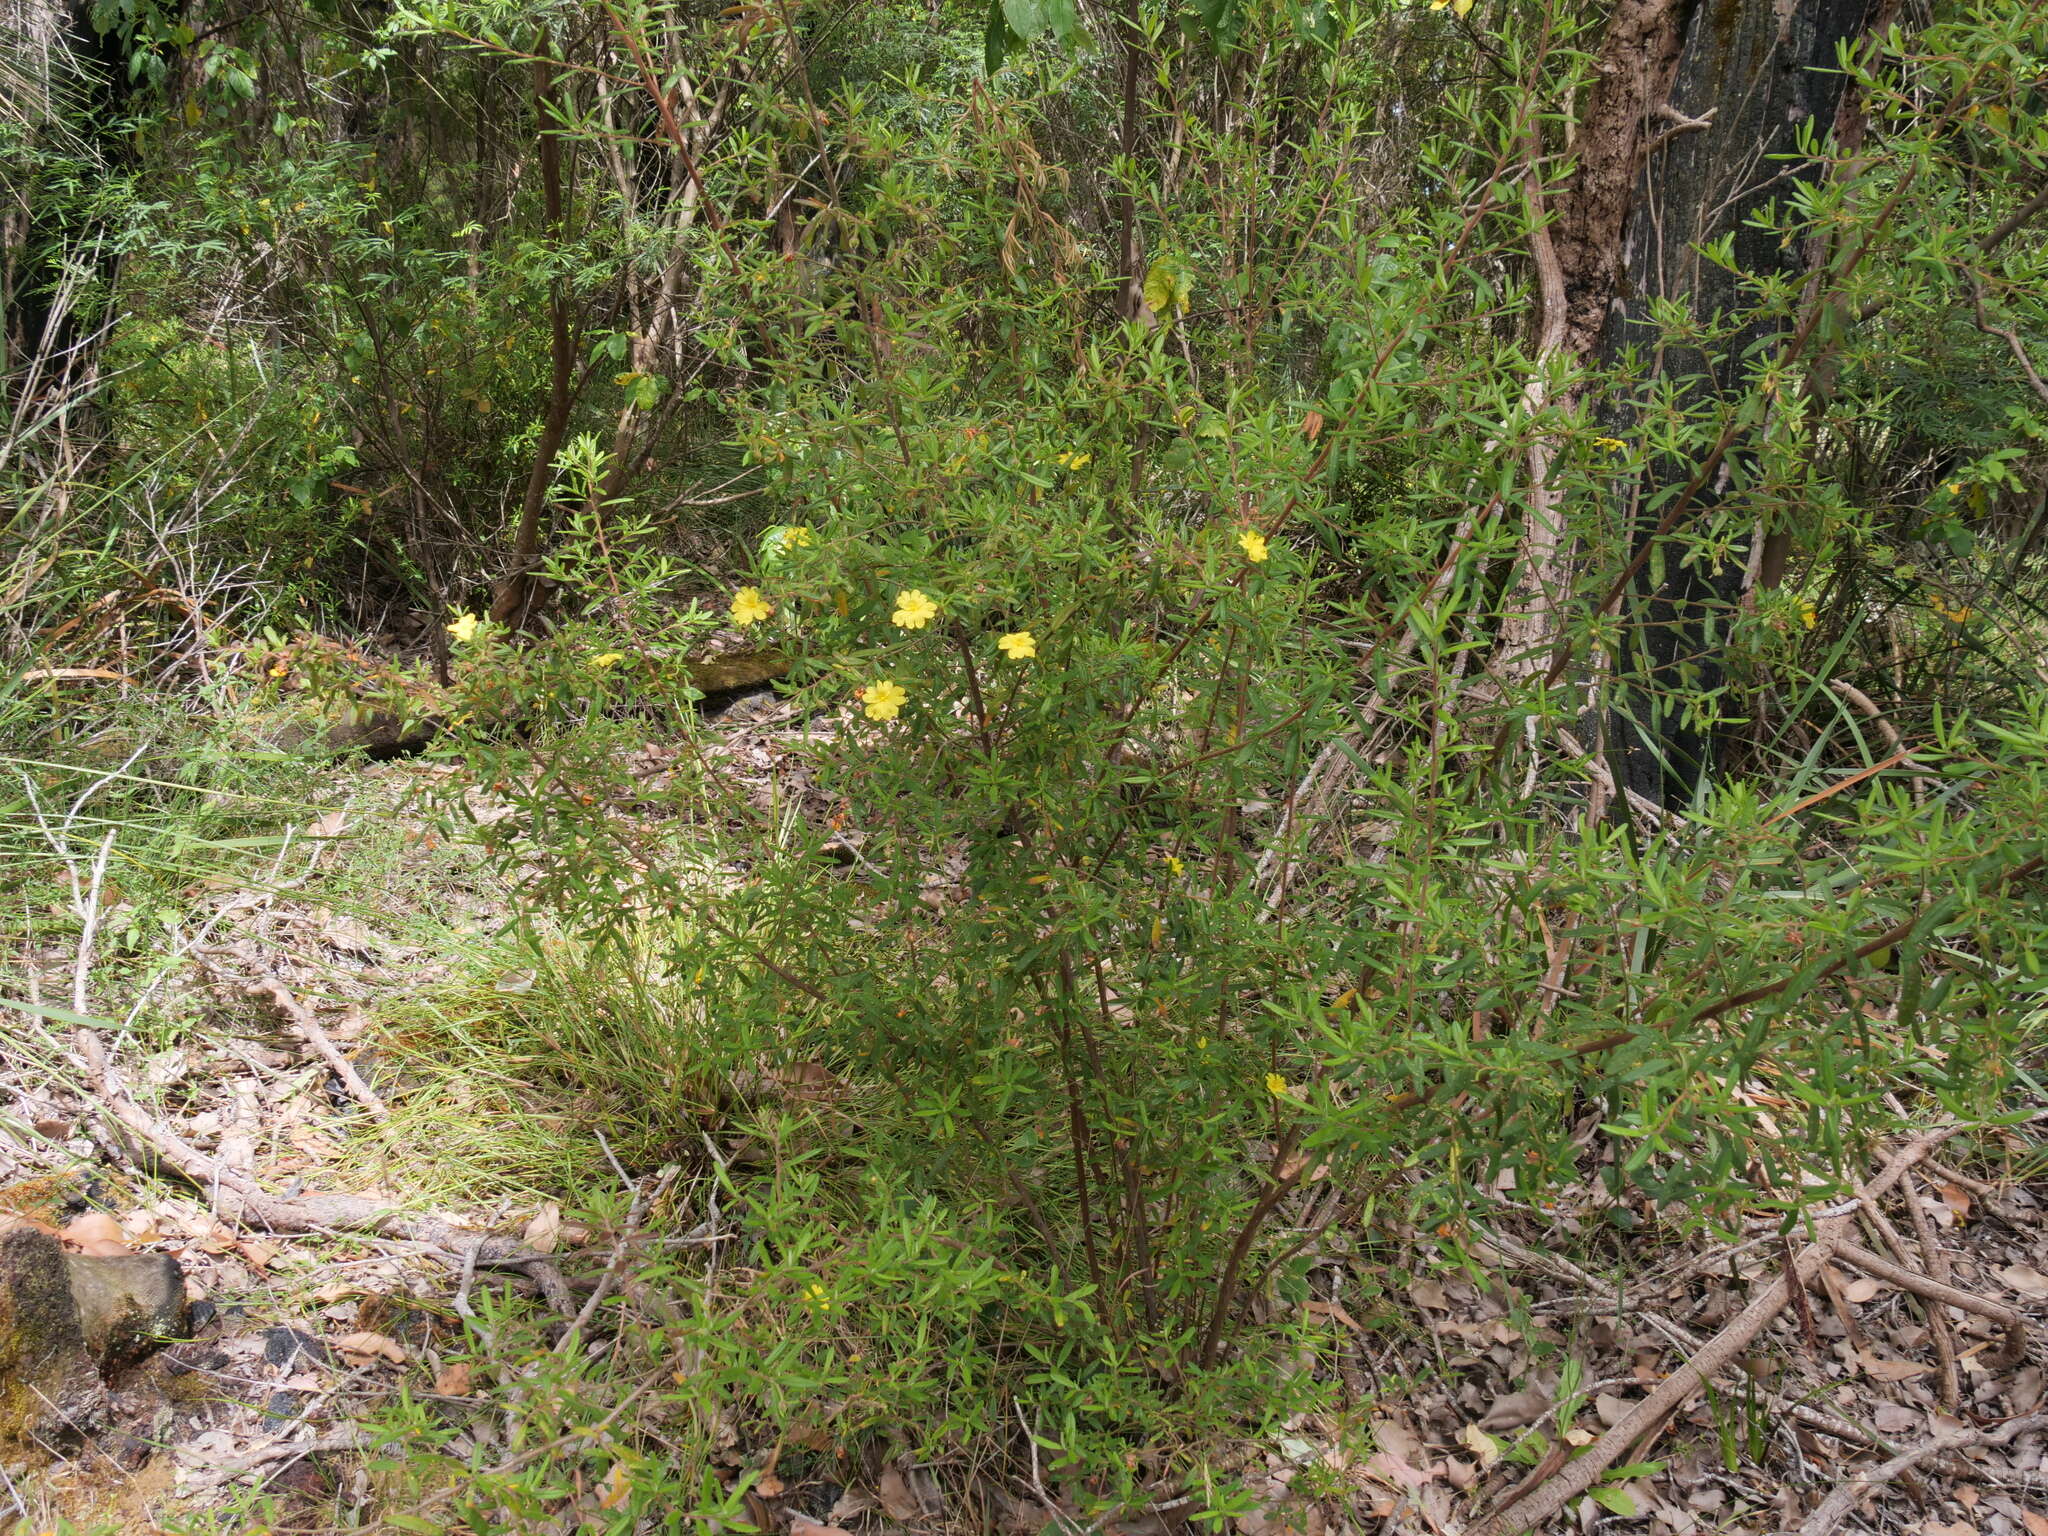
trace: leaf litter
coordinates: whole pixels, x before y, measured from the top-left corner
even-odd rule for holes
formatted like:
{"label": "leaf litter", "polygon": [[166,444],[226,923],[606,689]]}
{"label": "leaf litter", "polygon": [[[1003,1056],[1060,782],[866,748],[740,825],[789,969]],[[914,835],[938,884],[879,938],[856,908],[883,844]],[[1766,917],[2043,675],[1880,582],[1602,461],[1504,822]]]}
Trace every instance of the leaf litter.
{"label": "leaf litter", "polygon": [[[1238,1477],[1258,1504],[1229,1523],[1244,1536],[1459,1536],[1608,1432],[1778,1275],[1775,1219],[1758,1215],[1734,1243],[1689,1239],[1645,1203],[1626,1242],[1607,1235],[1617,1202],[1592,1178],[1535,1212],[1505,1189],[1491,1218],[1452,1235],[1396,1229],[1331,1235],[1312,1248],[1312,1295],[1291,1305],[1260,1298],[1269,1319],[1293,1310],[1323,1338],[1311,1366],[1330,1383],[1331,1407],[1290,1420],[1271,1443],[1220,1444],[1215,1472]],[[40,1483],[53,1508],[84,1517],[145,1498],[152,1513],[226,1508],[258,1486],[312,1511],[340,1504],[372,1518],[359,1424],[399,1387],[483,1409],[504,1387],[453,1356],[474,1287],[486,1283],[540,1298],[535,1280],[422,1244],[364,1234],[265,1233],[225,1218],[207,1192],[150,1178],[142,1149],[103,1134],[87,1096],[58,1084],[30,1053],[8,1054],[0,1085],[29,1137],[0,1140],[1,1206],[41,1179],[64,1183],[63,1241],[79,1254],[169,1253],[183,1265],[196,1329],[114,1383],[110,1421],[85,1448],[50,1459]],[[1568,1512],[1573,1527],[1687,1536],[1798,1527],[1825,1499],[1906,1448],[1983,1426],[2021,1425],[2044,1409],[2048,1380],[2034,1358],[2002,1359],[2000,1329],[1983,1314],[1941,1307],[1955,1360],[1944,1368],[1925,1300],[1879,1278],[1838,1267],[1815,1289],[1812,1339],[1789,1309],[1758,1333],[1738,1363],[1644,1438]],[[380,1095],[405,1093],[376,1058],[380,1010],[446,977],[446,965],[318,893],[318,855],[298,890],[227,889],[213,899],[209,936],[175,980],[208,1027],[140,1062],[153,1113],[197,1150],[275,1190],[326,1189],[360,1169],[378,1127],[315,1037],[323,1036]],[[825,1490],[761,1477],[749,1506],[790,1536],[1080,1528],[1081,1489],[1049,1489],[966,1464],[907,1468],[892,1462]],[[1847,1528],[1915,1536],[2048,1536],[2048,1435],[2039,1429],[1942,1455],[1862,1493]],[[2036,1337],[2048,1320],[2048,1185],[1995,1183],[1943,1168],[1906,1183],[1911,1230],[1933,1233],[1949,1283],[2017,1308]],[[758,800],[831,816],[800,768],[808,726],[757,706],[726,722],[722,767],[758,786]],[[490,1210],[444,1213],[452,1227],[512,1234],[535,1256],[592,1250],[583,1285],[595,1284],[603,1237],[565,1219],[560,1201],[512,1198]],[[766,1071],[754,1090],[815,1099],[841,1090],[822,1064]],[[767,1451],[730,1420],[718,1425],[716,1464],[736,1483]],[[1186,1529],[1187,1499],[1099,1523],[1106,1536]],[[384,1147],[382,1187],[355,1192],[404,1204],[407,1177],[433,1149]],[[315,1030],[294,1033],[249,998],[269,986],[302,1003]],[[360,807],[325,814],[306,831],[322,856],[341,845]],[[656,791],[680,749],[648,745],[631,771]],[[589,1496],[598,1511],[620,1506],[631,1481],[625,1461]],[[402,792],[406,764],[363,773],[366,797]],[[419,856],[453,858],[452,845],[419,827]],[[492,893],[467,899],[471,923],[494,920]],[[931,881],[937,906],[958,872],[940,867]],[[500,990],[531,986],[531,972],[507,972]],[[54,980],[67,957],[42,956]]]}

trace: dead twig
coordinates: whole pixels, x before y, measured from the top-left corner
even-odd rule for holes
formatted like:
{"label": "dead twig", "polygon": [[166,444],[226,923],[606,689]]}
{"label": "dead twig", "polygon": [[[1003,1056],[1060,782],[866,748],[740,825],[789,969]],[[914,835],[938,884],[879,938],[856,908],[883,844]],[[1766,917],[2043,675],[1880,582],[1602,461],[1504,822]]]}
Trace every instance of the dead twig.
{"label": "dead twig", "polygon": [[557,1354],[568,1354],[594,1316],[615,1282],[648,1210],[662,1197],[681,1172],[679,1165],[668,1165],[651,1178],[639,1181],[623,1227],[606,1267],[593,1290],[555,1347]]}
{"label": "dead twig", "polygon": [[112,1118],[154,1149],[168,1166],[201,1188],[217,1191],[216,1212],[224,1219],[255,1225],[270,1231],[298,1233],[367,1232],[413,1240],[456,1254],[474,1244],[477,1264],[526,1269],[555,1309],[570,1317],[577,1311],[572,1292],[551,1260],[510,1238],[478,1235],[435,1217],[407,1214],[356,1195],[323,1194],[284,1198],[266,1193],[249,1174],[201,1152],[142,1108],[121,1084],[95,1031],[80,1027],[72,1038],[99,1104]]}
{"label": "dead twig", "polygon": [[1894,1457],[1869,1472],[1844,1479],[1798,1528],[1797,1536],[1828,1536],[1867,1493],[1924,1463],[1953,1452],[1985,1445],[2005,1445],[2021,1434],[2048,1426],[2048,1414],[2037,1413],[1989,1430],[1966,1428],[1939,1435]]}
{"label": "dead twig", "polygon": [[[1960,1402],[1960,1378],[1954,1332],[1942,1307],[1921,1297],[1941,1377],[1937,1402],[1945,1412],[1955,1413]],[[1922,1272],[1940,1282],[1949,1283],[1953,1277],[1946,1252],[1941,1246],[1918,1196],[1916,1185],[1924,1175],[1924,1168],[1908,1179],[1903,1190],[1906,1209],[1920,1252]],[[1873,1222],[1890,1242],[1896,1236],[1882,1214],[1872,1211]],[[1897,1245],[1904,1260],[1902,1240]]]}
{"label": "dead twig", "polygon": [[1946,1304],[1999,1322],[2006,1332],[2003,1350],[1986,1361],[2001,1367],[2016,1364],[2025,1358],[2027,1342],[2025,1318],[2015,1310],[1901,1266],[1844,1239],[1835,1245],[1835,1256],[1874,1277],[1883,1279],[1932,1303]]}
{"label": "dead twig", "polygon": [[389,1108],[364,1080],[307,1008],[279,980],[267,979],[247,987],[247,995],[269,1002],[285,1019],[299,1037],[323,1059],[337,1075],[352,1098],[378,1119],[388,1118]]}
{"label": "dead twig", "polygon": [[[1480,1228],[1484,1241],[1515,1263],[1581,1285],[1590,1297],[1604,1288],[1602,1281],[1560,1256],[1534,1249],[1496,1229]],[[1766,1392],[1765,1401],[1772,1411],[1790,1417],[1818,1432],[1859,1445],[1882,1448],[1882,1442],[1849,1421],[1791,1397]],[[1704,1347],[1704,1341],[1677,1323],[1636,1303],[1632,1313],[1670,1338],[1681,1350],[1696,1353]],[[1601,1308],[1590,1299],[1580,1303],[1588,1314],[1599,1312]],[[1502,1500],[1502,1509],[1513,1500]]]}
{"label": "dead twig", "polygon": [[[1760,1332],[1790,1304],[1794,1287],[1803,1287],[1839,1249],[1856,1208],[1853,1204],[1845,1212],[1817,1223],[1814,1239],[1790,1269],[1761,1290],[1739,1315],[1554,1478],[1522,1495],[1514,1504],[1493,1510],[1468,1529],[1467,1536],[1511,1536],[1544,1525],[1595,1483],[1626,1450],[1658,1428],[1695,1393],[1745,1350]],[[1858,1192],[1862,1200],[1875,1200],[1892,1187],[1928,1152],[1964,1128],[1954,1125],[1924,1134],[1906,1145]]]}

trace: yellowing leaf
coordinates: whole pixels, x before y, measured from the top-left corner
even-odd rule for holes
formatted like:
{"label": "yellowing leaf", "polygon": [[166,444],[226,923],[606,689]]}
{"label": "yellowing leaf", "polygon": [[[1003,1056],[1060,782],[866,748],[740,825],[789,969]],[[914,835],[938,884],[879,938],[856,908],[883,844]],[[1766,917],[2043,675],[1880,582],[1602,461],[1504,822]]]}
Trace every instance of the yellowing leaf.
{"label": "yellowing leaf", "polygon": [[1154,263],[1147,272],[1142,291],[1145,304],[1157,315],[1170,318],[1186,312],[1192,289],[1192,278],[1162,261]]}
{"label": "yellowing leaf", "polygon": [[1463,1444],[1477,1456],[1482,1468],[1491,1467],[1502,1456],[1502,1448],[1496,1440],[1475,1424],[1467,1424],[1459,1435]]}

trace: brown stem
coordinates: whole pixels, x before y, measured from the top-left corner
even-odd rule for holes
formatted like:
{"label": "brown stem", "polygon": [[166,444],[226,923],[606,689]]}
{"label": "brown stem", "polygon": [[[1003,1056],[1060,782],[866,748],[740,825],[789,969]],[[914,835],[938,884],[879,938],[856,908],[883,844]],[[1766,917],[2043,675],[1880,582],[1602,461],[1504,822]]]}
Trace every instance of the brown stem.
{"label": "brown stem", "polygon": [[1220,1345],[1223,1329],[1233,1305],[1244,1260],[1269,1216],[1299,1181],[1307,1167],[1307,1160],[1293,1157],[1300,1138],[1299,1126],[1291,1126],[1280,1136],[1268,1173],[1270,1182],[1241,1227],[1218,1280],[1217,1292],[1197,1358],[1200,1368],[1207,1369],[1213,1365]]}
{"label": "brown stem", "polygon": [[[549,398],[526,484],[512,552],[513,567],[494,597],[491,618],[518,631],[538,616],[543,600],[533,572],[539,560],[541,529],[555,459],[566,434],[572,398],[571,383],[575,359],[565,289],[559,272],[549,281],[550,375]],[[535,107],[539,125],[538,149],[547,237],[558,258],[565,220],[560,137],[552,121],[559,118],[552,63],[538,57],[531,66]]]}
{"label": "brown stem", "polygon": [[1057,1001],[1050,997],[1039,978],[1034,975],[1033,982],[1038,987],[1042,1004],[1052,1010],[1058,1022],[1058,1038],[1064,1091],[1067,1099],[1070,1143],[1084,1243],[1091,1279],[1099,1299],[1098,1307],[1108,1302],[1095,1234],[1088,1153],[1091,1143],[1072,1048],[1072,1026],[1069,1018],[1070,994]]}
{"label": "brown stem", "polygon": [[[1135,179],[1140,73],[1143,33],[1139,0],[1127,0],[1120,24],[1123,35],[1122,108],[1120,151],[1127,177]],[[1118,215],[1121,228],[1117,313],[1125,319],[1137,318],[1143,311],[1143,281],[1140,273],[1135,190],[1128,178],[1119,200]]]}

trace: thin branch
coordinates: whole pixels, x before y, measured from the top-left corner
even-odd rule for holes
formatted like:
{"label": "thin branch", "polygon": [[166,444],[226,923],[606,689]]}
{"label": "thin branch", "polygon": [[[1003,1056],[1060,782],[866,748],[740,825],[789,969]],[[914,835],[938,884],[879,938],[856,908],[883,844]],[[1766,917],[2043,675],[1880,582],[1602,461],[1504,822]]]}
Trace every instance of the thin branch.
{"label": "thin branch", "polygon": [[1844,1479],[1798,1529],[1797,1536],[1827,1536],[1872,1489],[1894,1479],[1924,1463],[1952,1452],[1985,1445],[2002,1446],[2023,1434],[2048,1426],[2048,1414],[2037,1413],[1989,1430],[1966,1428],[1946,1432],[1902,1453],[1865,1474]]}

